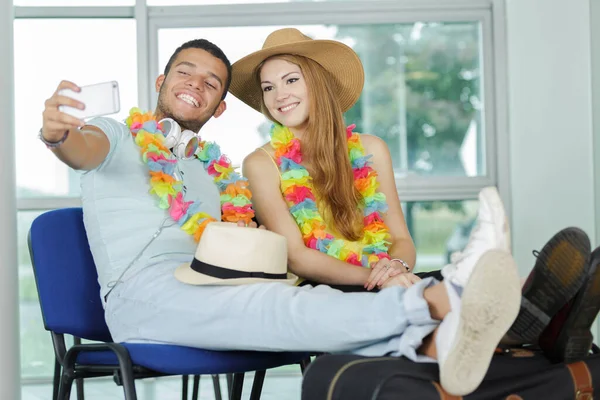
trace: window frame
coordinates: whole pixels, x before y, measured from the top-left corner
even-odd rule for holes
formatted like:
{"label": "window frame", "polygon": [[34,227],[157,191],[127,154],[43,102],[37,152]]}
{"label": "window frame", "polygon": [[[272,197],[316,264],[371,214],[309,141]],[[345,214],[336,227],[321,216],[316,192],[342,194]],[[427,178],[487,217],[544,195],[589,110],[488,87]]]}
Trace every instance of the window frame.
{"label": "window frame", "polygon": [[[475,21],[481,23],[481,57],[483,73],[482,87],[484,95],[484,107],[483,111],[486,175],[474,177],[447,177],[441,176],[427,177],[410,175],[396,180],[399,196],[402,201],[420,201],[474,199],[482,188],[489,186],[498,186],[504,199],[509,199],[508,137],[506,117],[507,102],[505,89],[507,81],[505,72],[506,46],[504,27],[504,0],[432,0],[423,2],[407,1],[368,1],[368,12],[365,8],[366,1],[347,1],[341,10],[338,2],[313,2],[265,4],[213,5],[185,6],[156,6],[148,8],[149,22],[149,78],[147,85],[151,88],[155,78],[160,72],[158,64],[159,29],[204,27],[289,25],[322,24],[324,20],[329,24],[348,25],[364,25],[396,23],[410,23],[420,21]],[[157,95],[151,92],[148,104],[156,104]]]}

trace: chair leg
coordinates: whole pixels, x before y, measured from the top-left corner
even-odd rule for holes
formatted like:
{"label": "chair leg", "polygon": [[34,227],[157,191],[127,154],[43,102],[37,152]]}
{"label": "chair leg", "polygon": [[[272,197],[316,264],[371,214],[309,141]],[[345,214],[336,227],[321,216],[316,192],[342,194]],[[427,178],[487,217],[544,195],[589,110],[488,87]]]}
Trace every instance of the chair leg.
{"label": "chair leg", "polygon": [[77,400],[84,400],[84,382],[83,378],[77,378],[75,382],[76,384]]}
{"label": "chair leg", "polygon": [[233,374],[226,374],[226,379],[227,383],[228,393],[230,393],[232,392],[233,380]]}
{"label": "chair leg", "polygon": [[233,376],[232,384],[232,388],[230,392],[230,400],[241,400],[242,393],[244,380],[244,373],[234,373]]}
{"label": "chair leg", "polygon": [[125,400],[137,400],[137,396],[133,374],[133,370],[132,369],[131,364],[121,364],[120,368],[121,378],[121,382],[122,382]]}
{"label": "chair leg", "polygon": [[58,360],[59,359],[55,359],[54,373],[53,382],[53,393],[52,400],[58,400],[59,390],[61,375],[61,366]]}
{"label": "chair leg", "polygon": [[267,371],[264,370],[260,371],[256,371],[255,374],[252,388],[250,398],[250,400],[260,400],[260,398],[266,373],[266,372]]}
{"label": "chair leg", "polygon": [[[76,386],[77,400],[84,400],[84,383],[82,378],[79,378],[75,380]],[[79,337],[74,336],[73,339],[74,345],[81,345],[81,338]]]}
{"label": "chair leg", "polygon": [[200,387],[199,387],[201,375],[194,375],[193,387],[192,394],[192,400],[198,400],[199,395],[199,391]]}
{"label": "chair leg", "polygon": [[215,395],[215,400],[222,400],[222,395],[221,390],[220,379],[219,375],[212,375],[213,386]]}
{"label": "chair leg", "polygon": [[182,400],[188,400],[188,375],[182,375]]}
{"label": "chair leg", "polygon": [[72,384],[73,380],[72,375],[68,374],[63,370],[60,381],[58,397],[58,400],[69,400],[70,398]]}
{"label": "chair leg", "polygon": [[311,362],[310,356],[309,358],[305,359],[300,362],[300,366],[302,375],[304,375],[306,369],[309,365]]}

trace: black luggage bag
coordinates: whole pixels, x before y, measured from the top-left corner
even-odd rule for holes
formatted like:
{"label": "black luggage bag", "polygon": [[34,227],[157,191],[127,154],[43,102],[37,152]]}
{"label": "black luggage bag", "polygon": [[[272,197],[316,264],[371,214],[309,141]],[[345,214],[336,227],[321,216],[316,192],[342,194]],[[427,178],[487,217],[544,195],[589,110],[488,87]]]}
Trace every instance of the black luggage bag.
{"label": "black luggage bag", "polygon": [[565,400],[585,400],[600,399],[600,355],[590,355],[583,361],[570,364],[552,364],[539,352],[526,349],[500,349],[493,359],[485,379],[475,392],[463,397],[450,395],[444,391],[438,383],[439,375],[437,363],[416,363],[404,358],[385,357],[373,358],[348,355],[324,355],[313,361],[307,370],[302,385],[302,400],[485,400],[544,400],[548,399]]}

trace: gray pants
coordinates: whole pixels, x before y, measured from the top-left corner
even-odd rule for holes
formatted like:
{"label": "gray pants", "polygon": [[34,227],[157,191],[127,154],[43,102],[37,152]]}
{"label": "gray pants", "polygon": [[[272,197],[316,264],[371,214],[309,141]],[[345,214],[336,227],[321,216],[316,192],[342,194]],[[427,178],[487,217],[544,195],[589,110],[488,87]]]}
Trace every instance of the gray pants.
{"label": "gray pants", "polygon": [[105,312],[107,323],[115,342],[145,342],[174,344],[214,350],[305,351],[336,353],[351,353],[368,356],[405,356],[416,361],[432,361],[416,353],[424,338],[436,328],[439,322],[431,318],[427,304],[423,297],[423,290],[437,282],[432,278],[427,278],[408,289],[397,287],[385,289],[377,293],[344,293],[324,285],[296,287],[278,283],[266,283],[238,286],[194,286],[181,283],[174,278],[173,273],[176,263],[149,266],[126,281],[117,285],[109,296]]}

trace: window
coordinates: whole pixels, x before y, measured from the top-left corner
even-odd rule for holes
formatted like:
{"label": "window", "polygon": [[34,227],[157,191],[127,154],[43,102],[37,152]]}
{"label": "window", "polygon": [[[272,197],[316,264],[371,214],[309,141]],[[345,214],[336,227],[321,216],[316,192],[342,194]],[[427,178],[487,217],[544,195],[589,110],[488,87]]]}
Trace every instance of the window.
{"label": "window", "polygon": [[[124,118],[128,111],[127,105],[136,104],[138,96],[137,83],[137,56],[135,48],[136,24],[133,19],[42,19],[18,18],[14,23],[15,124],[16,144],[17,195],[19,199],[33,199],[32,208],[40,209],[46,207],[48,203],[34,203],[38,197],[53,197],[57,202],[63,197],[80,195],[78,172],[71,171],[54,157],[37,138],[45,99],[50,97],[62,79],[69,79],[80,85],[84,85],[111,80],[119,81],[122,109],[114,118]],[[27,243],[27,233],[32,222],[42,211],[19,211],[17,218],[18,226],[18,243],[21,356],[21,373],[25,380],[51,377],[54,369],[54,356],[50,335],[44,329]],[[77,36],[72,32],[86,32]]]}
{"label": "window", "polygon": [[[405,24],[347,25],[313,25],[297,26],[302,31],[313,38],[339,40],[351,46],[362,59],[366,75],[363,93],[356,105],[346,113],[346,121],[357,125],[356,131],[379,135],[386,141],[390,149],[396,174],[399,179],[408,175],[473,177],[487,174],[484,147],[484,133],[481,121],[483,105],[480,60],[480,27],[478,22],[451,23],[418,23]],[[270,121],[229,94],[227,98],[228,110],[221,118],[211,120],[203,129],[202,133],[205,138],[218,141],[235,164],[239,164],[245,155],[268,140]],[[261,48],[267,35],[282,26],[185,29],[160,29],[158,33],[158,71],[162,69],[177,46],[192,38],[206,38],[221,47],[232,63],[243,56]]]}
{"label": "window", "polygon": [[37,294],[37,290],[27,243],[27,235],[32,222],[41,212],[19,212],[17,216],[18,254],[20,317],[21,361],[21,373],[24,378],[44,376],[52,376],[54,365],[54,354],[49,333],[45,331]]}
{"label": "window", "polygon": [[464,249],[476,219],[478,203],[477,201],[430,201],[426,202],[411,202],[403,203],[403,209],[408,227],[415,244],[417,256],[416,271],[423,272],[440,269],[449,262],[451,254]]}
{"label": "window", "polygon": [[[44,108],[44,101],[52,95],[61,80],[68,79],[80,85],[84,85],[113,80],[119,81],[121,103],[122,107],[120,113],[112,117],[123,118],[128,114],[128,105],[137,104],[137,64],[135,46],[135,21],[125,19],[113,20],[107,19],[16,19],[14,25],[15,116],[16,146],[17,197],[79,196],[79,174],[70,170],[50,153],[36,136],[41,124],[41,115]],[[86,32],[78,36],[72,32]]]}
{"label": "window", "polygon": [[363,62],[366,74],[365,88],[359,101],[347,114],[347,119],[357,124],[357,131],[373,133],[385,139],[390,149],[396,174],[401,177],[408,174],[454,176],[476,176],[485,174],[485,164],[481,144],[483,136],[480,121],[483,100],[481,91],[480,72],[480,45],[479,24],[475,22],[459,23],[418,22],[413,24],[404,24],[365,26],[348,26],[337,28],[336,37],[354,42],[354,47]]}

